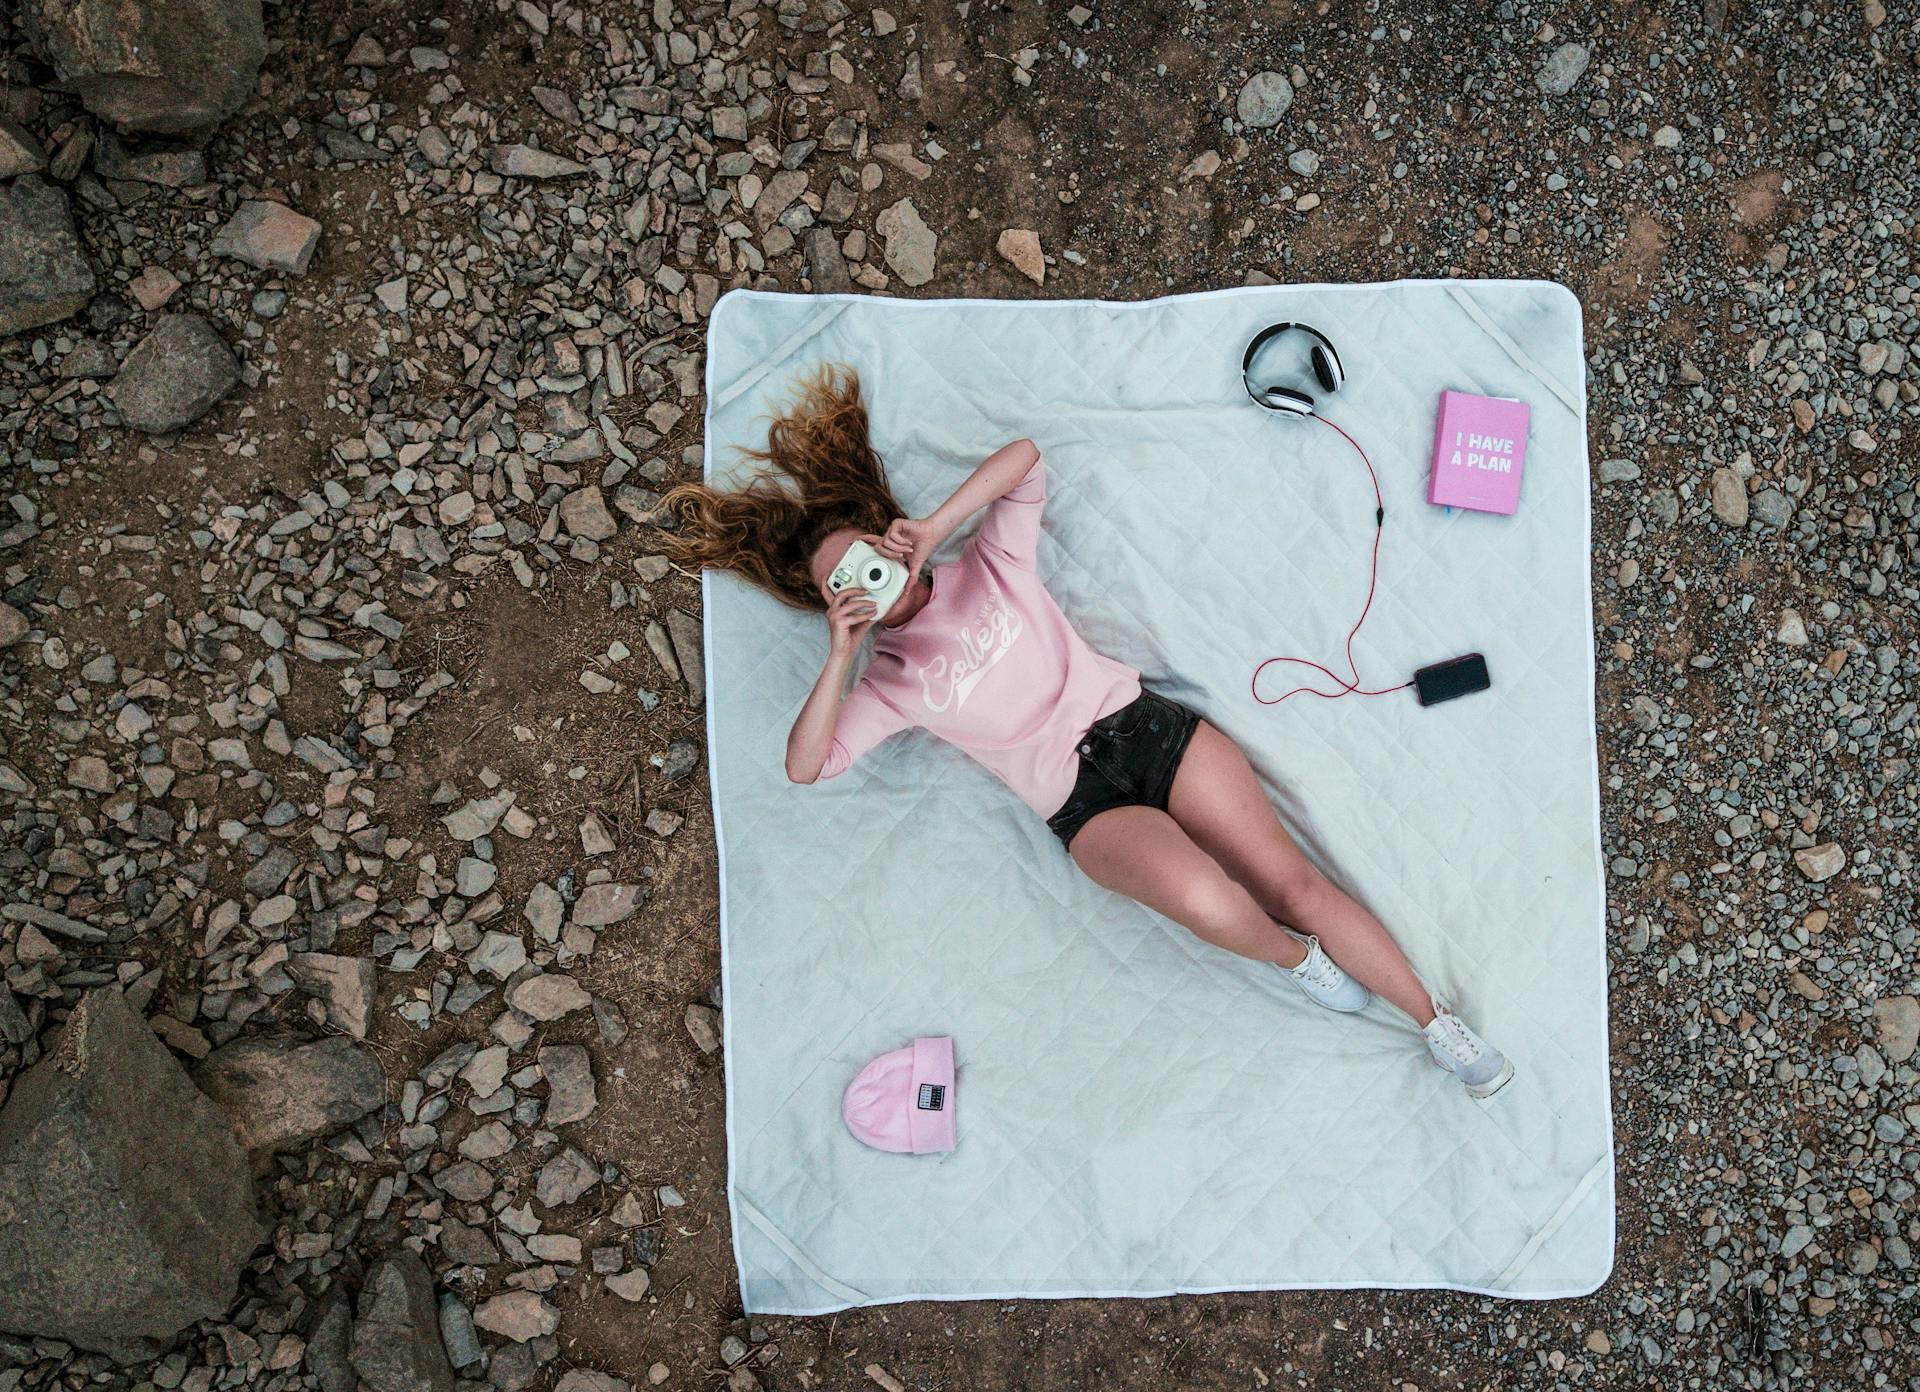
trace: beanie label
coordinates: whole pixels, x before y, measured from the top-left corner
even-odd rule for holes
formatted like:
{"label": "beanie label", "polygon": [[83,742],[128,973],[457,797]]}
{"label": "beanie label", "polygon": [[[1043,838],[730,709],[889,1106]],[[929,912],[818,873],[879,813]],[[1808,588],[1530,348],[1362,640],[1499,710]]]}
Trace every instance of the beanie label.
{"label": "beanie label", "polygon": [[924,1083],[919,1086],[918,1095],[917,1110],[943,1111],[945,1088],[942,1084]]}

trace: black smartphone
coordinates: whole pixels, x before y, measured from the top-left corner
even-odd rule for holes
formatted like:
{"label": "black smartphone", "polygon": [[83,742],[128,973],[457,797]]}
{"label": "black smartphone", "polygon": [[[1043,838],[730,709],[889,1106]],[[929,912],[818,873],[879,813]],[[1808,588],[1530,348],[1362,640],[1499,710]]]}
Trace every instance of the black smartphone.
{"label": "black smartphone", "polygon": [[1413,676],[1420,705],[1429,706],[1491,687],[1486,661],[1481,653],[1473,653],[1419,669]]}

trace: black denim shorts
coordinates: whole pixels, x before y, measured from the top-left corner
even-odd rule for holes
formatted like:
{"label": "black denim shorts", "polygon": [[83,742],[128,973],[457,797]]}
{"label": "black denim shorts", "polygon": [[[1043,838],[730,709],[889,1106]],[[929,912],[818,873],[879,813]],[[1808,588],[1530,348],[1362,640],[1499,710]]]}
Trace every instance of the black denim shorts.
{"label": "black denim shorts", "polygon": [[1181,704],[1143,687],[1138,699],[1095,722],[1080,739],[1078,777],[1067,799],[1046,823],[1069,849],[1073,838],[1087,822],[1100,813],[1115,808],[1138,805],[1166,810],[1174,776],[1201,716]]}

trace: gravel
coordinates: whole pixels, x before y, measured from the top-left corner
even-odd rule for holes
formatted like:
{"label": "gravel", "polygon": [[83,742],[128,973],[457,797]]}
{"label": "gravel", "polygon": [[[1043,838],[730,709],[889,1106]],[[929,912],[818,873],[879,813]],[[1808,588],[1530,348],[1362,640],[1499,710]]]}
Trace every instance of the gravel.
{"label": "gravel", "polygon": [[[1549,14],[1535,6],[1335,9],[1290,37],[1217,9],[862,10],[831,4],[684,6],[276,7],[231,6],[231,42],[153,51],[168,71],[138,85],[53,47],[47,16],[107,26],[185,9],[28,0],[0,94],[0,1068],[15,1090],[87,991],[114,982],[177,1060],[213,1071],[265,1040],[362,1048],[351,1106],[322,1095],[254,1182],[272,1236],[171,1352],[141,1351],[125,1371],[72,1344],[0,1338],[0,1386],[352,1387],[353,1299],[416,1250],[431,1284],[403,1320],[479,1386],[828,1386],[867,1366],[907,1387],[947,1386],[956,1367],[1018,1368],[1043,1345],[1087,1385],[1193,1385],[1228,1367],[1248,1386],[1916,1387],[1920,996],[1914,906],[1920,644],[1914,427],[1920,399],[1913,26],[1878,5]],[[836,1321],[734,1320],[697,588],[646,542],[659,491],[700,468],[705,324],[727,288],[1124,298],[1239,283],[1470,276],[1561,279],[1586,306],[1600,763],[1621,1212],[1617,1275],[1592,1297],[1532,1306],[1412,1292],[1215,1296],[1087,1310],[1025,1304],[849,1312]],[[144,350],[179,315],[207,328]]]}

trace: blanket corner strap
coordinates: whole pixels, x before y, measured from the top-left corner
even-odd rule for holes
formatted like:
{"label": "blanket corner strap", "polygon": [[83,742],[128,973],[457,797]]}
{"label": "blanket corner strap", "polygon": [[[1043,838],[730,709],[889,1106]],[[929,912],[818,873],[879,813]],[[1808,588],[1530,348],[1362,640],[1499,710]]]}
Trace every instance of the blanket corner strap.
{"label": "blanket corner strap", "polygon": [[851,1305],[871,1304],[871,1298],[865,1293],[839,1280],[820,1267],[782,1232],[749,1200],[736,1190],[733,1196],[736,1208],[770,1241],[807,1276],[823,1288]]}
{"label": "blanket corner strap", "polygon": [[1508,356],[1516,365],[1536,378],[1573,414],[1580,415],[1579,398],[1552,373],[1530,355],[1485,312],[1473,299],[1450,281],[1447,285],[1448,294],[1463,310]]}
{"label": "blanket corner strap", "polygon": [[1602,1176],[1612,1173],[1614,1158],[1610,1147],[1608,1152],[1585,1174],[1557,1209],[1528,1240],[1513,1260],[1489,1284],[1489,1291],[1503,1290],[1522,1273],[1545,1243],[1562,1227],[1584,1200]]}
{"label": "blanket corner strap", "polygon": [[820,310],[784,341],[766,354],[738,378],[716,394],[710,403],[709,412],[716,408],[723,408],[752,386],[776,366],[787,359],[802,343],[822,330],[846,310],[848,304],[843,301]]}

